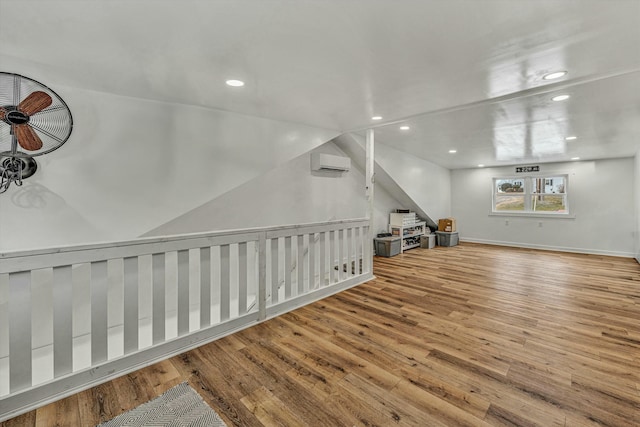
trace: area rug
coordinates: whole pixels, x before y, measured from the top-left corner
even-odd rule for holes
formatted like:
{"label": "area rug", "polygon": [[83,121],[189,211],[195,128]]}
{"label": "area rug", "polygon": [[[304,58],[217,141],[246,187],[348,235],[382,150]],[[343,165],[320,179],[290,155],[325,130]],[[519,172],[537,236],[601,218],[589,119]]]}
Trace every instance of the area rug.
{"label": "area rug", "polygon": [[97,426],[98,427],[144,427],[148,426],[161,427],[211,427],[226,427],[226,425],[216,412],[207,405],[199,394],[185,382],[176,386],[157,398],[134,409]]}

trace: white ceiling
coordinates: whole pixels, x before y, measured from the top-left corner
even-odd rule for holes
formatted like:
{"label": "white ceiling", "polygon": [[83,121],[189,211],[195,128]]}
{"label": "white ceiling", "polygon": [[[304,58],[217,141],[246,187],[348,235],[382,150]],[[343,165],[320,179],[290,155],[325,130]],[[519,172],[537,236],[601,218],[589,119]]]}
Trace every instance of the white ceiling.
{"label": "white ceiling", "polygon": [[[640,0],[179,0],[0,0],[0,71],[15,72],[38,80],[54,88],[59,85],[174,103],[188,104],[322,127],[347,132],[377,126],[376,140],[450,168],[557,161],[632,156],[640,149]],[[541,80],[544,73],[566,69],[568,75],[556,81]],[[245,87],[232,89],[223,83],[230,77],[246,81]],[[571,94],[571,99],[557,104],[549,99],[559,93]],[[399,131],[400,123],[410,125],[410,131]],[[374,115],[384,116],[381,122],[370,121]],[[579,137],[573,141],[564,141],[569,134]]]}

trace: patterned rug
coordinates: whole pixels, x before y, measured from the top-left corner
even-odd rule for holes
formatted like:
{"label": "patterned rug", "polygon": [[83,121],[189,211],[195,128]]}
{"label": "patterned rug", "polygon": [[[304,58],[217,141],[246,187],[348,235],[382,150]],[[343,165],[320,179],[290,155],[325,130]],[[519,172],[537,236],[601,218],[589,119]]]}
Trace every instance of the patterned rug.
{"label": "patterned rug", "polygon": [[226,425],[216,412],[211,409],[197,392],[185,382],[176,386],[157,398],[134,409],[97,426],[98,427],[136,427],[151,426],[160,427],[164,426],[179,427],[226,427]]}

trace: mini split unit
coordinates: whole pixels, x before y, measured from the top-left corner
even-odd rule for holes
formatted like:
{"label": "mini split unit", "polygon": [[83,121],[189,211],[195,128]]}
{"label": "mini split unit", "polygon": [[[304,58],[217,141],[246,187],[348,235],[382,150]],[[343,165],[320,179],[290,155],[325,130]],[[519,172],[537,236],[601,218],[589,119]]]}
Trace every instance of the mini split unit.
{"label": "mini split unit", "polygon": [[338,171],[342,172],[349,171],[351,164],[351,159],[347,157],[343,157],[339,156],[321,153],[311,153],[311,167],[312,171]]}

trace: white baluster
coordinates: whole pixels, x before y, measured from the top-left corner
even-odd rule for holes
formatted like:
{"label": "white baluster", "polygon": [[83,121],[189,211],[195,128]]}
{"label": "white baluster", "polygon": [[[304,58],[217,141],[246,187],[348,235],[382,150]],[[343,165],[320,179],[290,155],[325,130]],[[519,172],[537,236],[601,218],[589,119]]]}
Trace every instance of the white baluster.
{"label": "white baluster", "polygon": [[10,274],[9,279],[9,333],[10,367],[10,392],[13,393],[30,387],[32,383],[32,345],[31,275],[30,271]]}
{"label": "white baluster", "polygon": [[205,328],[211,324],[211,249],[208,247],[200,248],[200,329]]}
{"label": "white baluster", "polygon": [[280,283],[279,274],[279,238],[271,238],[271,249],[270,253],[271,259],[271,305],[278,303],[279,299],[279,287]]}
{"label": "white baluster", "polygon": [[305,293],[304,278],[304,235],[297,235],[297,247],[296,245],[297,252],[297,260],[296,264],[297,268],[297,295],[302,295]]}
{"label": "white baluster", "polygon": [[73,309],[72,305],[73,299],[72,266],[68,265],[53,268],[53,335],[54,357],[54,377],[59,377],[72,372],[73,368],[73,359],[72,316]]}
{"label": "white baluster", "polygon": [[91,364],[95,365],[108,360],[108,291],[107,268],[107,261],[91,262]]}
{"label": "white baluster", "polygon": [[177,253],[178,276],[177,291],[178,304],[177,306],[178,336],[182,336],[188,334],[190,329],[189,322],[189,314],[190,310],[189,297],[189,250],[182,250]]}
{"label": "white baluster", "polygon": [[291,237],[287,236],[284,240],[285,240],[285,264],[284,268],[285,290],[285,300],[291,298],[292,294],[292,280],[291,276],[292,258],[292,250]]}
{"label": "white baluster", "polygon": [[247,274],[247,243],[243,242],[238,244],[238,312],[240,316],[247,313],[247,289],[248,285]]}
{"label": "white baluster", "polygon": [[128,257],[123,259],[124,301],[124,350],[125,354],[133,353],[139,349],[139,288],[138,257]]}
{"label": "white baluster", "polygon": [[165,253],[157,253],[152,255],[152,327],[153,345],[165,342],[166,316],[166,308],[165,269]]}
{"label": "white baluster", "polygon": [[316,281],[315,277],[316,273],[316,246],[315,233],[310,233],[312,234],[308,234],[308,261],[308,289],[312,290],[316,288]]}

